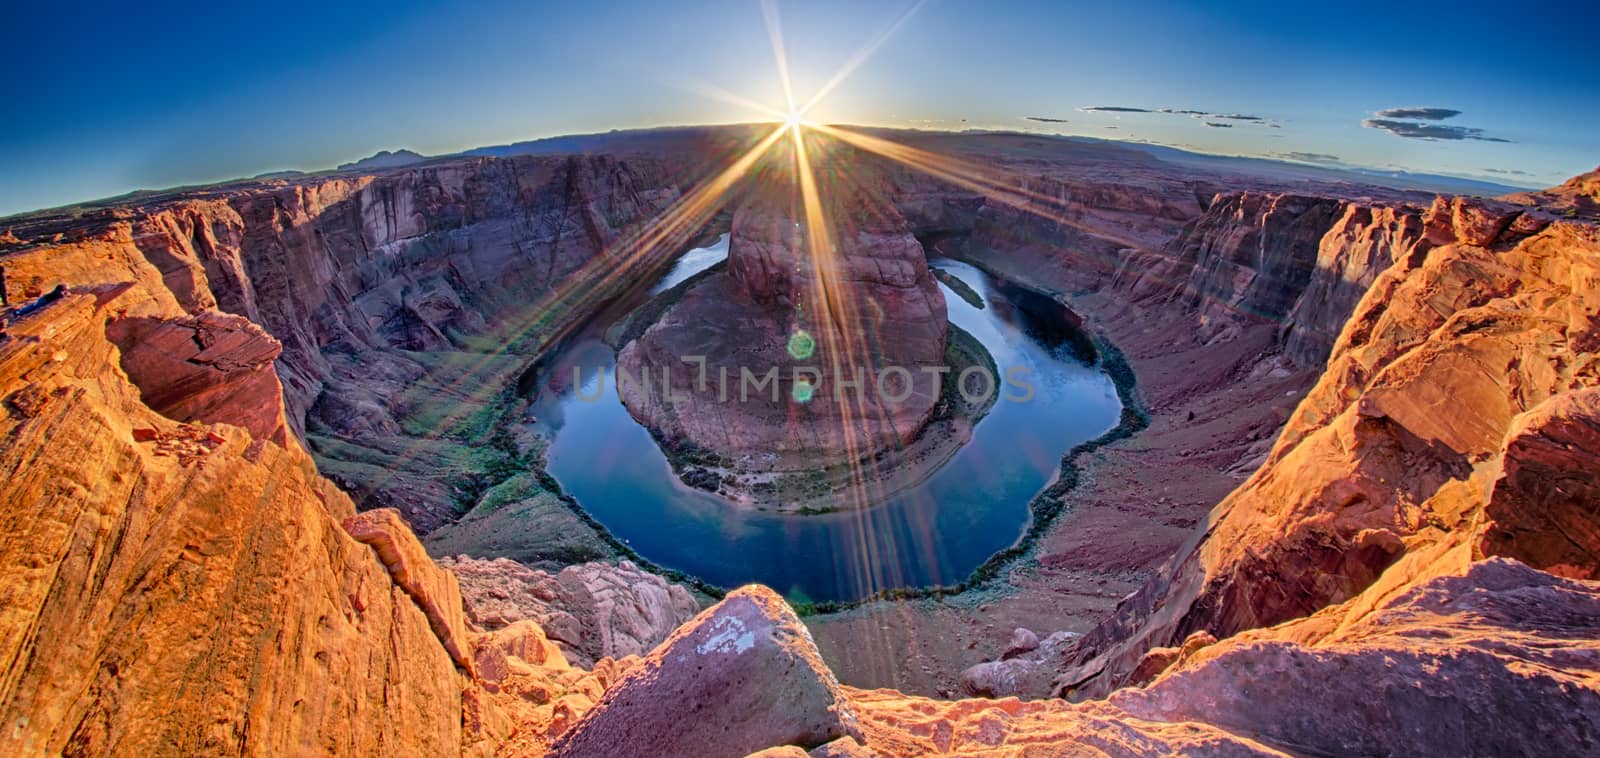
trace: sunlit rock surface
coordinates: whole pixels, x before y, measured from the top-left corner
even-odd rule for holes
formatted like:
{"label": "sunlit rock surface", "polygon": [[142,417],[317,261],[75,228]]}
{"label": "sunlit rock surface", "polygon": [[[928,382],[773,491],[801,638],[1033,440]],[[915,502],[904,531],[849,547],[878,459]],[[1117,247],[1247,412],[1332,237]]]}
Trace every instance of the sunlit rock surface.
{"label": "sunlit rock surface", "polygon": [[497,629],[527,618],[536,621],[550,638],[561,645],[574,661],[586,666],[603,657],[619,658],[646,653],[699,611],[699,604],[686,589],[640,569],[627,560],[615,565],[597,562],[569,566],[554,574],[530,568],[509,559],[482,560],[461,556],[438,561],[460,579],[468,616],[481,628]]}
{"label": "sunlit rock surface", "polygon": [[[1489,534],[1482,547],[1547,565],[1580,564],[1593,548],[1593,509],[1550,499],[1516,510],[1522,465],[1537,465],[1545,431],[1559,439],[1587,433],[1586,394],[1600,382],[1589,343],[1595,322],[1575,315],[1600,256],[1600,233],[1591,225],[1504,211],[1502,205],[1440,200],[1425,215],[1429,243],[1380,274],[1343,329],[1324,375],[1287,424],[1262,468],[1216,508],[1207,529],[1165,574],[1134,596],[1072,655],[1057,687],[1096,694],[1124,680],[1147,648],[1177,644],[1191,632],[1205,630],[1219,637],[1307,615],[1361,594],[1409,552],[1456,537]],[[1561,490],[1581,497],[1593,484],[1593,469],[1563,469]],[[1553,551],[1540,529],[1556,529],[1575,544]],[[1567,575],[1587,575],[1569,565]],[[1484,228],[1501,230],[1488,240]]]}
{"label": "sunlit rock surface", "polygon": [[742,756],[765,747],[792,744],[810,748],[857,732],[854,713],[831,672],[823,664],[806,629],[779,595],[764,587],[753,585],[740,589],[675,632],[611,689],[594,709],[555,745],[555,756],[657,756],[661,755]]}

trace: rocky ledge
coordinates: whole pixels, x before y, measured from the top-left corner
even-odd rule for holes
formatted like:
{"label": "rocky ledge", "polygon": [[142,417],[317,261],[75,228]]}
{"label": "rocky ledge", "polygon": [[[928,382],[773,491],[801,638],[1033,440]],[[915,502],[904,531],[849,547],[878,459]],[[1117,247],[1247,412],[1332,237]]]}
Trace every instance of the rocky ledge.
{"label": "rocky ledge", "polygon": [[484,629],[500,629],[523,620],[534,620],[573,662],[587,667],[604,657],[619,658],[644,654],[699,610],[699,602],[683,587],[643,571],[627,560],[614,564],[594,562],[567,567],[553,575],[504,558],[485,560],[459,556],[439,559],[438,563],[459,578],[468,618]]}

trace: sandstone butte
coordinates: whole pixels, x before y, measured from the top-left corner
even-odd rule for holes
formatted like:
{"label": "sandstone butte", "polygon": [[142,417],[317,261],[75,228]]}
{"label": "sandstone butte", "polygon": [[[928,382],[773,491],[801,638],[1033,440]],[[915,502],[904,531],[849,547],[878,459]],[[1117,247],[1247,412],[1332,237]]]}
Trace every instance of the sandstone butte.
{"label": "sandstone butte", "polygon": [[[344,478],[364,507],[318,470],[338,455],[308,449],[307,439],[381,446],[427,435],[406,427],[405,384],[427,374],[416,354],[492,331],[509,307],[586,274],[612,241],[684,191],[669,160],[639,156],[453,160],[374,173],[251,183],[15,222],[0,261],[13,305],[69,284],[66,294],[7,322],[0,358],[4,539],[0,541],[0,699],[5,754],[130,755],[1076,755],[1595,754],[1600,745],[1600,230],[1587,216],[1594,178],[1512,201],[1380,197],[1352,201],[1263,187],[1221,193],[1223,177],[1190,175],[1119,155],[1018,160],[1039,196],[1054,198],[1050,222],[911,175],[883,172],[884,189],[917,233],[963,232],[966,254],[998,271],[1024,266],[1126,349],[1145,398],[1151,426],[1087,465],[1104,476],[1078,494],[1092,518],[1122,518],[1099,501],[1131,444],[1188,444],[1170,419],[1196,402],[1227,410],[1226,385],[1243,385],[1224,431],[1252,433],[1172,465],[1205,494],[1204,522],[1144,533],[1166,552],[1133,593],[1092,610],[1084,634],[1017,639],[998,682],[1030,697],[934,698],[840,684],[809,629],[849,629],[847,619],[799,620],[770,589],[743,587],[669,632],[687,614],[664,584],[635,594],[652,612],[628,618],[524,600],[506,588],[548,586],[545,579],[457,560],[470,586],[429,557],[415,535],[451,518],[440,492],[351,467]],[[1005,617],[1051,602],[1039,575],[1078,570],[1051,559],[1070,537],[1052,530],[1037,544],[1035,577],[1007,577],[992,612]],[[564,592],[615,604],[619,588],[590,566]],[[560,644],[532,616],[560,611],[579,632]],[[1242,400],[1297,393],[1282,418]],[[1176,371],[1168,360],[1201,346],[1214,359]],[[963,149],[1010,155],[1006,140],[975,137]],[[1149,507],[1196,508],[1130,488]],[[1567,198],[1559,213],[1540,209],[1545,198]]]}
{"label": "sandstone butte", "polygon": [[[809,231],[794,220],[796,213],[765,198],[740,207],[733,215],[727,270],[701,282],[618,356],[619,367],[635,376],[671,376],[676,403],[654,384],[618,385],[624,402],[637,419],[663,435],[730,458],[772,455],[781,460],[767,466],[779,469],[815,468],[850,448],[858,459],[910,442],[928,420],[938,399],[934,378],[918,369],[943,364],[947,326],[944,301],[917,240],[891,205],[878,209],[855,193],[833,192],[828,217],[834,221],[838,265],[825,267],[807,252]],[[821,375],[801,417],[793,414],[796,367],[812,367]],[[906,368],[911,381],[879,394],[874,381],[888,367]],[[741,370],[759,377],[779,368],[775,387],[741,392]],[[701,382],[698,366],[683,362],[684,355],[704,357],[706,377],[732,376],[727,388],[718,381]],[[790,350],[790,338],[804,332],[804,347]],[[825,299],[824,291],[846,291],[855,297]],[[861,393],[842,386],[836,377],[859,382]]]}

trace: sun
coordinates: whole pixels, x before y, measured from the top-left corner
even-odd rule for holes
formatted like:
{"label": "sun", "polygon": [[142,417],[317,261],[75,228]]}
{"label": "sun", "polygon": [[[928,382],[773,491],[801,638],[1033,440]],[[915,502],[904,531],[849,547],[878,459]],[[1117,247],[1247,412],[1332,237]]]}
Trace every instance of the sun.
{"label": "sun", "polygon": [[787,128],[797,131],[805,122],[803,113],[799,111],[791,111],[784,115],[784,123]]}

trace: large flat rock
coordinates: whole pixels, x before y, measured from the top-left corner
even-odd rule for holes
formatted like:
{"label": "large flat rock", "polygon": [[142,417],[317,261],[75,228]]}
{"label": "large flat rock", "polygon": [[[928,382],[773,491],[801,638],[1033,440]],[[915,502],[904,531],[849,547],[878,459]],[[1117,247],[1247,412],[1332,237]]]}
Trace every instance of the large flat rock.
{"label": "large flat rock", "polygon": [[678,630],[645,658],[642,664],[609,689],[599,704],[554,745],[553,754],[561,756],[667,756],[738,757],[776,745],[818,746],[856,731],[855,717],[831,672],[826,668],[808,632],[780,596],[765,587],[753,585],[737,590]]}

